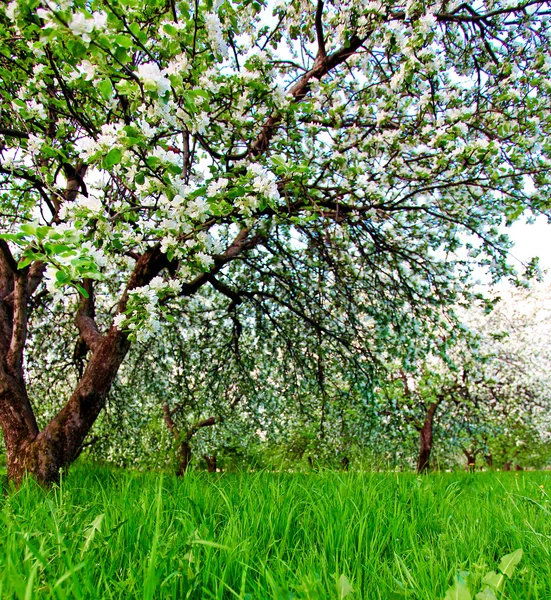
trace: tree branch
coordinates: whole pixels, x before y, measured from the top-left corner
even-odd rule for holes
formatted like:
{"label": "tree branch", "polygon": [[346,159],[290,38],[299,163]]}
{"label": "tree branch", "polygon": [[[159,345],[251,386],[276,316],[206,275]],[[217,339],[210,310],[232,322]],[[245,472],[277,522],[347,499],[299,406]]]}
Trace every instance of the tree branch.
{"label": "tree branch", "polygon": [[326,56],[326,50],[324,37],[323,30],[322,18],[323,14],[323,0],[318,0],[315,18],[315,24],[318,46],[318,57],[325,58]]}
{"label": "tree branch", "polygon": [[13,306],[13,322],[12,335],[9,350],[7,356],[7,362],[12,372],[22,376],[23,352],[27,336],[27,268],[16,273],[14,277]]}
{"label": "tree branch", "polygon": [[75,319],[75,323],[79,329],[81,340],[85,344],[80,347],[78,343],[75,351],[75,358],[83,358],[89,348],[93,353],[105,338],[99,332],[95,319],[95,312],[93,282],[91,279],[87,279],[82,282],[83,287],[89,296],[87,297],[81,294],[81,298],[79,308]]}
{"label": "tree branch", "polygon": [[0,238],[0,260],[3,264],[3,266],[8,268],[13,274],[17,274],[17,264],[6,241]]}

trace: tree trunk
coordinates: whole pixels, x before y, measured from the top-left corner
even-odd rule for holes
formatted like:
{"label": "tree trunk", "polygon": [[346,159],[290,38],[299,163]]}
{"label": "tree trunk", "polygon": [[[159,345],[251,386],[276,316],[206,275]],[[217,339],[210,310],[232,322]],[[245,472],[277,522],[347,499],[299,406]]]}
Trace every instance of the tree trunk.
{"label": "tree trunk", "polygon": [[13,410],[15,400],[7,401],[2,397],[2,407],[8,409],[0,411],[0,416],[6,444],[7,452],[8,478],[19,483],[26,472],[32,475],[40,482],[49,483],[57,481],[60,469],[72,463],[78,455],[85,438],[103,407],[108,394],[119,367],[128,351],[129,345],[125,337],[113,328],[91,357],[82,377],[68,402],[50,423],[39,433],[36,425],[21,428],[21,415],[27,414],[26,408],[30,408],[30,403],[26,395],[17,403],[22,407],[18,410]]}
{"label": "tree trunk", "polygon": [[[217,421],[216,417],[210,417],[197,422],[183,435],[178,430],[173,418],[175,413],[181,409],[181,405],[177,406],[171,410],[166,400],[163,404],[163,417],[167,426],[172,434],[178,445],[180,453],[180,462],[177,471],[177,476],[182,476],[187,470],[192,457],[191,442],[194,435],[202,428],[214,425]],[[216,460],[213,456],[215,463],[214,471],[216,471]],[[209,464],[207,458],[210,457],[204,456],[207,461],[207,468]]]}
{"label": "tree trunk", "polygon": [[204,458],[206,462],[207,466],[207,472],[212,473],[216,472],[217,470],[217,462],[216,455],[204,455]]}
{"label": "tree trunk", "polygon": [[467,460],[467,469],[470,473],[475,471],[476,459],[476,452],[472,450],[470,451],[463,448],[463,452]]}
{"label": "tree trunk", "polygon": [[177,472],[177,476],[183,476],[187,470],[191,461],[192,453],[190,444],[186,440],[180,444],[180,463]]}
{"label": "tree trunk", "polygon": [[[83,341],[91,352],[87,365],[74,391],[65,405],[43,430],[39,431],[25,384],[23,366],[28,320],[27,308],[30,297],[39,284],[44,265],[38,262],[29,268],[19,269],[6,243],[0,240],[0,420],[7,452],[7,477],[18,485],[27,472],[40,482],[47,484],[58,480],[60,469],[72,463],[79,454],[85,438],[103,407],[119,368],[130,347],[127,335],[112,326],[104,336],[100,334],[95,323],[92,282],[85,279],[86,295],[81,295],[81,302],[75,321]],[[139,258],[118,305],[118,312],[125,311],[129,290],[147,283],[167,265],[167,259],[160,252],[159,247],[154,247]]]}
{"label": "tree trunk", "polygon": [[430,457],[432,449],[434,416],[438,406],[438,402],[432,402],[429,407],[422,427],[420,430],[420,446],[417,467],[417,473],[424,473],[430,469]]}

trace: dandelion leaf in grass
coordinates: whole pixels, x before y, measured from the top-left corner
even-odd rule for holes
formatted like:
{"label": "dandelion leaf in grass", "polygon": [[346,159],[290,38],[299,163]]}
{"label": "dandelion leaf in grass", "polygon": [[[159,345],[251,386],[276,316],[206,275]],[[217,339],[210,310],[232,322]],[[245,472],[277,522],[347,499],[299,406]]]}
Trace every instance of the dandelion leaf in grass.
{"label": "dandelion leaf in grass", "polygon": [[443,600],[472,600],[472,596],[470,592],[464,579],[459,575],[457,575],[453,585],[448,589],[446,594]]}
{"label": "dandelion leaf in grass", "polygon": [[522,558],[523,554],[523,549],[518,549],[513,552],[503,557],[498,567],[501,572],[508,577],[511,577],[516,567]]}
{"label": "dandelion leaf in grass", "polygon": [[496,596],[494,591],[489,587],[486,587],[483,591],[479,592],[475,597],[476,600],[497,600],[497,596]]}
{"label": "dandelion leaf in grass", "polygon": [[354,590],[350,582],[347,577],[343,574],[341,574],[336,584],[338,595],[339,600],[341,600],[348,597],[352,594]]}
{"label": "dandelion leaf in grass", "polygon": [[104,513],[100,513],[86,529],[84,533],[84,538],[85,542],[82,548],[81,554],[85,552],[88,548],[92,542],[95,536],[96,532],[101,531],[101,527],[104,517]]}
{"label": "dandelion leaf in grass", "polygon": [[490,571],[485,575],[482,582],[488,584],[492,589],[498,590],[502,587],[504,579],[503,575],[498,573],[494,571]]}

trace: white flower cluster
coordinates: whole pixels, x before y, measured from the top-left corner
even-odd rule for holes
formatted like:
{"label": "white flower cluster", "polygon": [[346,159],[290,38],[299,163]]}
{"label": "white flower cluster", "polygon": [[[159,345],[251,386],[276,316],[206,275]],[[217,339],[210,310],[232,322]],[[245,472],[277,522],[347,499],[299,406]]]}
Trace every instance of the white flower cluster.
{"label": "white flower cluster", "polygon": [[157,276],[147,285],[130,290],[129,295],[129,304],[128,315],[120,313],[116,315],[113,321],[113,325],[118,328],[125,327],[136,336],[137,341],[147,341],[153,335],[158,332],[161,326],[159,299],[167,295],[178,294],[181,289],[181,285],[177,280],[172,280],[165,282],[162,277]]}
{"label": "white flower cluster", "polygon": [[215,13],[208,13],[205,17],[206,28],[209,40],[217,52],[218,51],[226,60],[228,57],[228,49],[223,37],[221,25],[218,15]]}
{"label": "white flower cluster", "polygon": [[257,163],[252,163],[248,168],[249,173],[254,176],[252,183],[253,190],[258,194],[270,200],[279,201],[280,196],[275,178],[273,174]]}
{"label": "white flower cluster", "polygon": [[165,76],[168,74],[166,69],[161,70],[156,62],[151,61],[151,62],[144,63],[138,66],[137,76],[146,86],[150,86],[158,92],[162,96],[171,88],[170,80]]}
{"label": "white flower cluster", "polygon": [[[107,22],[107,16],[105,12],[100,11],[92,13],[91,17],[81,12],[77,12],[72,15],[67,25],[71,32],[77,37],[81,38],[84,43],[91,43],[91,33],[95,30],[101,31],[105,29]],[[56,27],[58,24],[54,19],[54,13],[60,10],[68,10],[68,2],[54,2],[50,0],[45,2],[45,7],[36,8],[36,15],[42,20],[45,27]],[[6,12],[9,18],[13,18],[18,3],[15,1],[10,3]]]}

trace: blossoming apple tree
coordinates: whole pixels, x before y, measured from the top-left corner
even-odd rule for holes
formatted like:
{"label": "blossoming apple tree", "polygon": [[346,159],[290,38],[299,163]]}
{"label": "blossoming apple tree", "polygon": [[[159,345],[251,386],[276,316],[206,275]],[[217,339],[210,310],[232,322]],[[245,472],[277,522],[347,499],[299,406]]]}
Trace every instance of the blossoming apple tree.
{"label": "blossoming apple tree", "polygon": [[[549,39],[548,2],[538,0],[467,2],[374,1],[265,3],[260,1],[96,0],[13,0],[0,8],[0,157],[2,238],[0,242],[0,419],[7,451],[8,475],[17,481],[26,470],[45,482],[56,478],[59,468],[73,461],[99,414],[131,342],[154,334],[163,316],[163,306],[174,297],[193,297],[204,285],[227,297],[237,297],[248,274],[278,278],[270,264],[274,239],[288,238],[286,246],[299,245],[316,233],[326,236],[329,261],[336,246],[356,268],[364,294],[387,295],[391,312],[425,311],[456,298],[457,278],[467,280],[470,263],[486,264],[496,277],[506,272],[507,240],[498,234],[498,224],[516,219],[526,208],[545,212],[549,195]],[[47,305],[53,321],[60,312],[72,313],[79,340],[74,351],[84,367],[62,409],[40,428],[25,383],[25,349],[33,333],[28,318],[38,303]]]}
{"label": "blossoming apple tree", "polygon": [[520,465],[541,466],[548,460],[551,440],[551,389],[550,366],[551,300],[549,284],[534,284],[532,289],[490,290],[497,304],[489,314],[476,304],[459,313],[464,329],[447,351],[445,358],[432,356],[420,361],[410,373],[398,368],[383,389],[391,400],[379,412],[383,423],[382,437],[389,447],[400,448],[406,455],[414,438],[419,439],[418,471],[428,470],[433,449],[445,464],[456,464],[458,455],[471,468],[482,458],[489,466],[501,468],[510,466],[513,461]]}

